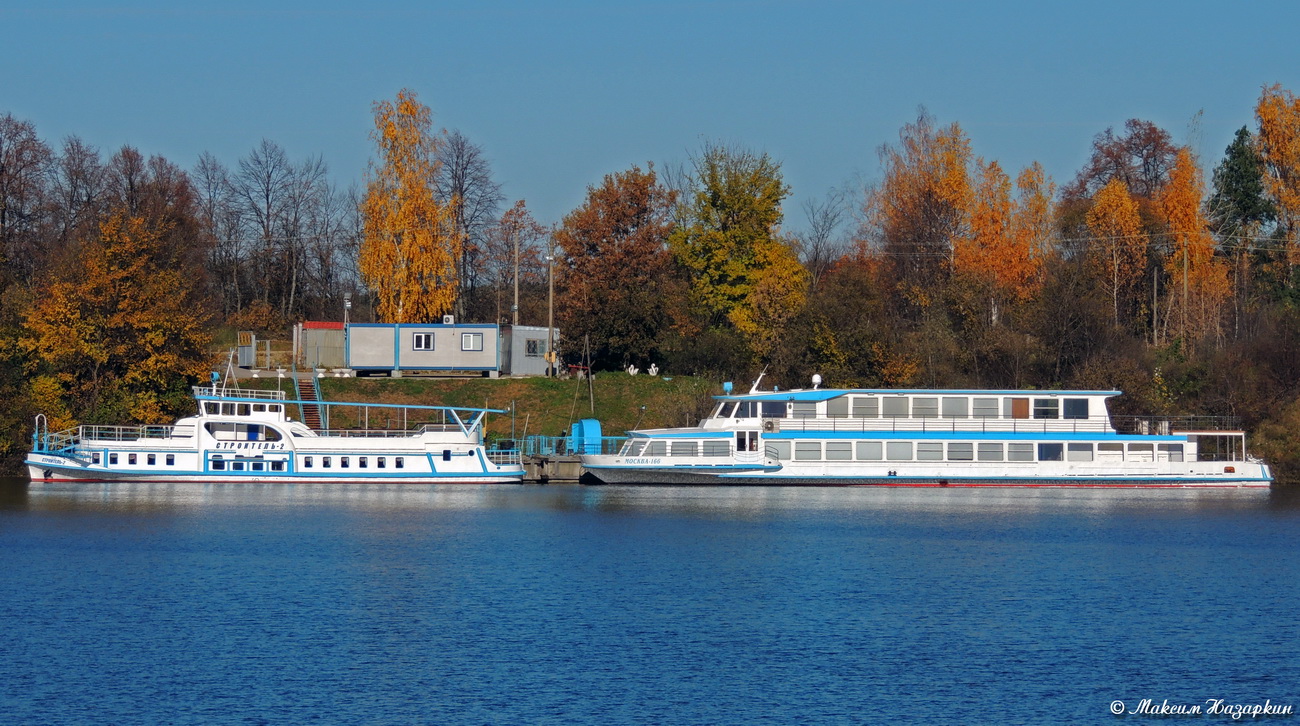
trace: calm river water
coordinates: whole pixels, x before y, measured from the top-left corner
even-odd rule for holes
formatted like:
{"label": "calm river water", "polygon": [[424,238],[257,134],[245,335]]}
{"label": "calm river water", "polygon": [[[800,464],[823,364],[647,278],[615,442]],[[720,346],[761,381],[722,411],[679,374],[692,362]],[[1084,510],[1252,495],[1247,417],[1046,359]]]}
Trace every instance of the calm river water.
{"label": "calm river water", "polygon": [[0,718],[7,723],[421,723],[514,724],[1076,723],[1147,722],[1150,715],[1111,716],[1111,708],[1138,711],[1143,698],[1159,704],[1288,705],[1300,711],[1300,492],[1197,492],[578,487],[433,488],[209,485],[34,485],[0,484]]}

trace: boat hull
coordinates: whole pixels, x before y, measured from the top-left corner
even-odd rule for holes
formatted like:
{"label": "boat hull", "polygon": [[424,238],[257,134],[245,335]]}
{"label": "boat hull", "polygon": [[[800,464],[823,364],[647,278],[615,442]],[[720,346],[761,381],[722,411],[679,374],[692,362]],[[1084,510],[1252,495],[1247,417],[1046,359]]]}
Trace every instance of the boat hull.
{"label": "boat hull", "polygon": [[512,468],[500,473],[449,473],[443,474],[413,473],[406,474],[388,473],[364,475],[329,476],[301,473],[274,472],[250,472],[235,474],[170,472],[154,474],[150,473],[104,471],[74,463],[62,464],[29,460],[27,464],[30,480],[35,483],[107,483],[118,482],[141,483],[267,483],[342,484],[400,484],[421,485],[444,484],[465,484],[480,485],[521,483],[524,472]]}

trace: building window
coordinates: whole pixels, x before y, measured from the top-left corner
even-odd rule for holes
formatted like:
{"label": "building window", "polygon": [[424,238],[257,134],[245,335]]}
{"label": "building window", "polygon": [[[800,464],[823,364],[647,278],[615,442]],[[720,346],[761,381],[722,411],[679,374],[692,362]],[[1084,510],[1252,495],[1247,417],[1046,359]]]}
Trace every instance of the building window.
{"label": "building window", "polygon": [[430,351],[434,350],[434,337],[432,333],[414,333],[412,340],[412,349],[418,351]]}
{"label": "building window", "polygon": [[525,339],[525,357],[534,358],[539,358],[544,357],[546,350],[546,343],[545,339]]}
{"label": "building window", "polygon": [[483,333],[462,333],[462,351],[483,351]]}

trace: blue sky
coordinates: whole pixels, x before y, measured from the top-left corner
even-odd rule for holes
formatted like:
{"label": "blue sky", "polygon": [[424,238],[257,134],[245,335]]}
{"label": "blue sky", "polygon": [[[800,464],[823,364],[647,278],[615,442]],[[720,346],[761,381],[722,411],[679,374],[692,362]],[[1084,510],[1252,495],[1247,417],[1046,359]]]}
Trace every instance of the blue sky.
{"label": "blue sky", "polygon": [[[1069,181],[1086,159],[1093,135],[1133,117],[1151,120],[1197,150],[1208,168],[1217,163],[1236,128],[1249,123],[1262,84],[1278,83],[1300,94],[1300,46],[1292,37],[1300,23],[1300,2],[1068,3],[650,2],[232,2],[203,5],[167,2],[0,1],[0,111],[32,122],[51,146],[74,134],[109,154],[125,143],[190,168],[205,149],[231,167],[265,137],[283,146],[294,160],[320,154],[338,185],[361,184],[370,156],[371,105],[408,86],[434,111],[436,126],[458,129],[483,148],[509,201],[524,198],[540,222],[555,222],[583,201],[587,187],[634,164],[679,165],[707,139],[767,152],[781,164],[792,194],[785,207],[787,228],[803,228],[802,202],[878,176],[877,153],[924,104],[940,123],[960,122],[979,156],[998,160],[1012,173],[1037,159],[1059,184]],[[1188,125],[1203,110],[1197,133]]]}

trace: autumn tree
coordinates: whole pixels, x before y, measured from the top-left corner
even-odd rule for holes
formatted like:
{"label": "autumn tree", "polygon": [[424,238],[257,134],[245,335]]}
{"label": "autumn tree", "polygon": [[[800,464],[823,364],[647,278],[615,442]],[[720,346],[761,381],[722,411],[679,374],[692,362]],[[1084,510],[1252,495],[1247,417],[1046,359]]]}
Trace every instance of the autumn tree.
{"label": "autumn tree", "polygon": [[1286,245],[1288,266],[1293,267],[1300,259],[1300,101],[1289,91],[1276,84],[1264,89],[1256,107],[1256,114],[1259,126],[1257,150],[1265,168],[1265,187],[1275,207],[1279,226]]}
{"label": "autumn tree", "polygon": [[923,310],[933,303],[951,267],[955,241],[966,234],[971,195],[969,172],[971,154],[969,140],[957,123],[938,129],[933,118],[922,109],[916,121],[903,127],[898,146],[884,145],[879,151],[883,180],[867,194],[864,211],[864,225],[859,242],[862,251],[883,255],[899,294],[896,300]]}
{"label": "autumn tree", "polygon": [[[539,242],[547,236],[549,229],[535,220],[523,200],[519,200],[501,216],[488,234],[483,260],[494,284],[496,303],[495,320],[519,326],[521,308],[531,308],[534,312],[533,316],[524,315],[533,325],[544,319],[544,313],[538,314],[537,295],[527,295],[528,287],[536,288],[538,283],[545,284],[545,274]],[[521,287],[525,293],[521,307]],[[533,305],[527,304],[532,297]],[[508,318],[503,312],[510,311]]]}
{"label": "autumn tree", "polygon": [[[20,344],[32,357],[29,393],[34,400],[51,402],[52,412],[106,422],[132,420],[162,423],[190,406],[188,386],[199,381],[211,362],[207,348],[210,341],[208,305],[204,289],[205,240],[199,232],[194,195],[185,173],[157,156],[146,161],[128,147],[113,158],[112,207],[96,238],[79,243],[52,271],[27,315]],[[71,423],[51,416],[51,427]]]}
{"label": "autumn tree", "polygon": [[38,264],[43,257],[40,241],[44,198],[46,191],[45,182],[52,156],[50,149],[37,135],[33,124],[17,119],[10,114],[0,115],[0,253],[7,269],[21,281],[30,282],[35,277]]}
{"label": "autumn tree", "polygon": [[689,195],[682,208],[683,224],[676,229],[670,242],[674,258],[690,278],[692,301],[712,325],[729,324],[761,349],[803,303],[808,279],[790,242],[778,235],[782,218],[781,203],[789,191],[782,179],[780,165],[765,154],[708,143],[693,161]]}
{"label": "autumn tree", "polygon": [[589,339],[595,366],[609,369],[663,358],[661,347],[666,328],[675,322],[684,291],[675,278],[667,245],[673,227],[672,214],[677,196],[659,184],[653,165],[644,170],[635,166],[626,171],[607,175],[599,186],[589,187],[585,203],[565,217],[552,237],[560,255],[556,312],[559,324],[567,340]]}
{"label": "autumn tree", "polygon": [[1133,291],[1143,271],[1147,238],[1143,231],[1137,203],[1129,193],[1124,180],[1114,178],[1098,191],[1086,217],[1087,227],[1093,237],[1090,253],[1100,284],[1111,299],[1113,325],[1120,326],[1121,303],[1130,303]]}
{"label": "autumn tree", "polygon": [[1265,190],[1263,162],[1257,153],[1254,135],[1244,126],[1236,132],[1234,139],[1227,148],[1223,159],[1213,172],[1212,193],[1208,202],[1206,214],[1212,230],[1218,238],[1220,246],[1232,257],[1234,301],[1234,335],[1240,335],[1242,322],[1249,314],[1249,295],[1253,287],[1251,257],[1266,246],[1260,244],[1264,231],[1276,218],[1276,211]]}
{"label": "autumn tree", "polygon": [[[1171,245],[1165,260],[1165,267],[1170,279],[1178,288],[1170,293],[1171,308],[1177,308],[1176,319],[1180,327],[1180,337],[1199,337],[1209,332],[1217,332],[1222,304],[1230,293],[1226,265],[1214,255],[1216,246],[1202,211],[1203,184],[1200,168],[1188,147],[1179,150],[1167,184],[1159,197],[1160,208],[1167,222]],[[1171,316],[1165,316],[1167,326]]]}
{"label": "autumn tree", "polygon": [[389,322],[431,321],[451,309],[458,291],[457,270],[463,239],[456,229],[450,208],[436,201],[432,182],[437,176],[436,138],[431,131],[432,112],[410,90],[402,90],[394,102],[382,101],[375,104],[375,131],[371,134],[379,150],[379,161],[371,163],[366,195],[362,201],[363,233],[358,262],[362,280],[372,291],[377,318]]}

